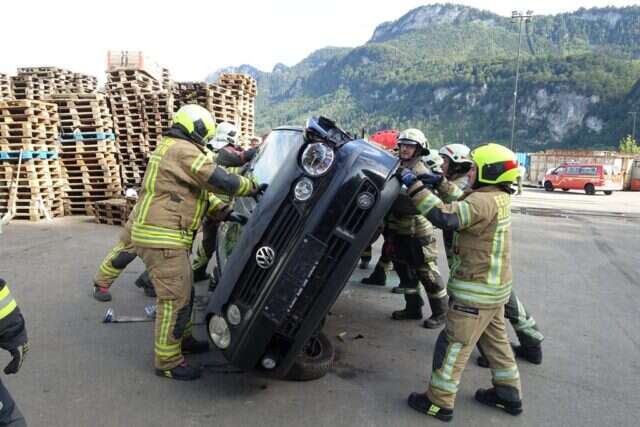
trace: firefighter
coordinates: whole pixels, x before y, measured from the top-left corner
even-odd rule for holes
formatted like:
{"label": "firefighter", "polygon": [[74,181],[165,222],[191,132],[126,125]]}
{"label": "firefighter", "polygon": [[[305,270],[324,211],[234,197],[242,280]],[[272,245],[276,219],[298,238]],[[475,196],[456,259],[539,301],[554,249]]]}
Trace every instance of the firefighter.
{"label": "firefighter", "polygon": [[[505,316],[510,322],[515,331],[520,344],[513,347],[516,355],[534,364],[541,364],[542,360],[541,344],[544,338],[537,325],[535,320],[527,311],[514,292],[512,292],[505,307]],[[447,179],[452,182],[464,192],[470,190],[469,173],[473,167],[473,163],[470,157],[470,150],[467,146],[460,144],[450,144],[441,148],[440,153],[445,160],[443,171]],[[443,230],[443,234],[448,263],[452,267],[452,256],[453,230]],[[488,367],[488,361],[481,355],[476,361],[481,367]],[[445,201],[454,201],[449,198]],[[519,168],[519,174],[523,169]]]}
{"label": "firefighter", "polygon": [[470,175],[471,191],[450,204],[445,204],[432,192],[433,187],[442,194],[450,193],[442,187],[448,182],[442,175],[428,174],[418,179],[412,170],[401,170],[401,181],[407,186],[417,209],[438,228],[455,231],[453,265],[447,288],[451,299],[446,318],[446,326],[437,339],[433,360],[433,369],[427,391],[423,393],[412,393],[407,401],[413,409],[444,421],[451,421],[459,382],[473,348],[479,343],[491,367],[493,387],[489,389],[479,389],[475,395],[476,400],[514,415],[522,413],[521,387],[518,369],[508,337],[504,317],[504,307],[511,293],[512,276],[511,267],[511,186],[519,174],[514,153],[501,145],[487,144],[474,149],[470,156],[475,166]]}
{"label": "firefighter", "polygon": [[[28,341],[25,322],[20,310],[10,292],[8,285],[4,280],[0,278],[0,347],[7,351],[11,354],[12,359],[4,369],[4,374],[17,374],[21,367],[28,349]],[[0,382],[0,426],[27,426],[23,416],[6,387]]]}
{"label": "firefighter", "polygon": [[[406,304],[405,309],[393,312],[392,319],[397,320],[422,319],[422,307],[424,303],[419,288],[420,281],[426,291],[432,314],[422,325],[427,328],[437,328],[443,324],[447,307],[447,294],[437,267],[437,247],[432,225],[425,217],[419,214],[412,202],[408,190],[404,189],[393,204],[385,224],[386,236],[392,247],[393,265],[400,279],[399,289],[404,295]],[[402,167],[419,175],[429,171],[419,157],[429,154],[428,140],[419,129],[407,129],[398,136],[399,155]]]}
{"label": "firefighter", "polygon": [[213,154],[204,146],[215,133],[215,122],[208,111],[198,105],[185,105],[175,114],[172,127],[163,134],[163,138],[151,156],[143,181],[140,197],[130,216],[131,239],[137,255],[141,257],[147,269],[157,295],[156,302],[157,308],[155,324],[155,366],[157,375],[178,380],[193,380],[200,377],[200,369],[187,365],[182,353],[207,351],[208,343],[197,341],[190,333],[190,325],[192,294],[192,268],[188,258],[194,236],[206,211],[208,192],[241,195],[251,195],[264,190],[266,186],[257,188],[253,182],[240,176],[227,173],[223,168],[216,165]]}
{"label": "firefighter", "polygon": [[[223,166],[227,171],[235,173],[241,173],[241,167],[245,165],[255,157],[258,149],[254,148],[244,151],[237,147],[237,129],[233,124],[226,122],[222,122],[217,127],[215,136],[213,140],[207,144],[207,147],[216,154],[216,162],[219,166]],[[200,281],[207,279],[206,269],[210,259],[215,251],[216,243],[217,231],[220,221],[225,219],[219,216],[209,215],[203,220],[202,227],[202,237],[195,249],[192,265],[194,272],[194,281]],[[230,207],[232,207],[232,200],[227,194],[219,194],[218,197]]]}

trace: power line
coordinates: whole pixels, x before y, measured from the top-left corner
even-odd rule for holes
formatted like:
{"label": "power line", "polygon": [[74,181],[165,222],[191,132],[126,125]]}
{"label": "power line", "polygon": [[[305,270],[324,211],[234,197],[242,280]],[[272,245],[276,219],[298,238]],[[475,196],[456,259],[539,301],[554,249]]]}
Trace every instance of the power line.
{"label": "power line", "polygon": [[513,152],[514,148],[515,126],[516,122],[517,100],[518,86],[520,62],[520,56],[523,22],[530,22],[533,16],[533,11],[528,10],[525,14],[519,11],[512,11],[512,21],[519,20],[519,33],[517,53],[516,64],[516,72],[513,103],[512,122],[510,148]]}

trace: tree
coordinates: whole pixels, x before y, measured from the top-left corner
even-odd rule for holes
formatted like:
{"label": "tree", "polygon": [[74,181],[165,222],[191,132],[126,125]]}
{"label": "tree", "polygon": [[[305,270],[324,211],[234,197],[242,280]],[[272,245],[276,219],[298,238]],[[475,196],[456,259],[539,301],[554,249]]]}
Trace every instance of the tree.
{"label": "tree", "polygon": [[619,151],[622,153],[632,154],[636,154],[640,153],[640,148],[635,139],[630,135],[625,136],[620,142],[619,147]]}

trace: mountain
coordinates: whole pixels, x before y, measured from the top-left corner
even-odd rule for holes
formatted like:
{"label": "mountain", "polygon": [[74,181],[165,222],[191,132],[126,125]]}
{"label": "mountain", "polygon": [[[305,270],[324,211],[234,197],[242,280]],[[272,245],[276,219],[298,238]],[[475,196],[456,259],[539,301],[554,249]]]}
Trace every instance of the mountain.
{"label": "mountain", "polygon": [[[416,8],[398,19],[378,25],[368,42],[356,48],[327,48],[316,51],[291,68],[279,63],[271,72],[262,72],[248,65],[226,69],[253,75],[259,81],[256,117],[258,132],[264,132],[272,127],[288,123],[301,124],[310,114],[323,114],[335,119],[347,130],[363,129],[369,133],[386,128],[418,127],[424,130],[434,145],[452,142],[464,142],[472,145],[490,140],[508,144],[510,138],[516,55],[519,36],[518,23],[490,12],[459,5],[437,4]],[[550,16],[535,16],[532,22],[524,24],[517,109],[516,146],[519,150],[537,150],[551,147],[592,148],[615,148],[620,138],[631,131],[630,109],[640,107],[640,24],[640,7],[586,9]]]}

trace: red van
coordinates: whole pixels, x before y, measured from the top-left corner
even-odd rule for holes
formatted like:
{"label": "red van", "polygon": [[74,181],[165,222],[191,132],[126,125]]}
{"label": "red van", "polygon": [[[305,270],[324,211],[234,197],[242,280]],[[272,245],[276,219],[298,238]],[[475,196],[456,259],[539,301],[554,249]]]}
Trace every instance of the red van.
{"label": "red van", "polygon": [[610,195],[613,191],[622,190],[623,184],[621,172],[615,166],[598,164],[584,163],[565,163],[545,174],[544,185],[545,190],[550,192],[558,188],[564,191],[573,190],[583,190],[587,194],[592,195],[599,191],[603,191],[605,195]]}

